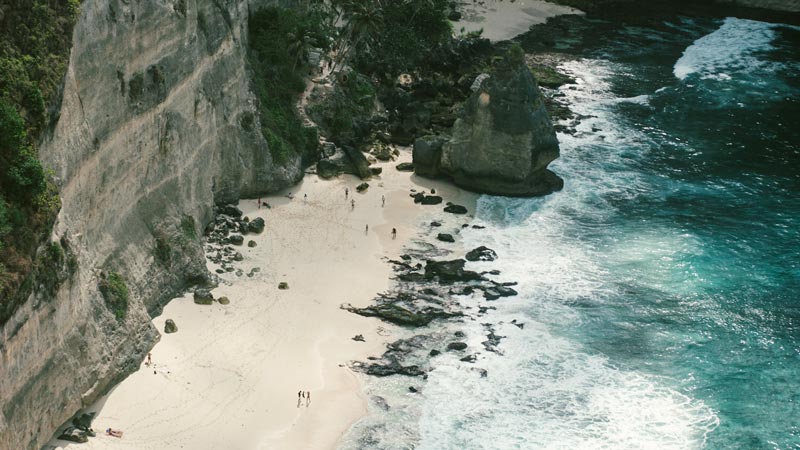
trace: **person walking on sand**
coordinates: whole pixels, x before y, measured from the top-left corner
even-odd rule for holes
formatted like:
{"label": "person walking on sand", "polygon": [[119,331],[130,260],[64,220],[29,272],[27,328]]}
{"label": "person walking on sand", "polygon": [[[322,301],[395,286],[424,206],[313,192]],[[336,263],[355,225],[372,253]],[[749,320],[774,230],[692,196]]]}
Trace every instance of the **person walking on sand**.
{"label": "person walking on sand", "polygon": [[369,228],[368,224],[366,224],[365,229],[365,234],[368,234],[369,230]]}
{"label": "person walking on sand", "polygon": [[151,354],[149,351],[147,355],[146,365],[149,366],[152,364]]}
{"label": "person walking on sand", "polygon": [[261,207],[261,205],[262,203],[260,198],[259,197],[257,201],[258,209],[262,208]]}
{"label": "person walking on sand", "polygon": [[395,239],[397,234],[396,228],[392,228],[391,235],[392,233],[392,239]]}
{"label": "person walking on sand", "polygon": [[381,197],[382,203],[382,207],[386,206],[385,205],[385,197],[383,194]]}
{"label": "person walking on sand", "polygon": [[298,409],[301,405],[302,400],[303,396],[303,391],[301,390],[302,391],[298,391],[297,407]]}
{"label": "person walking on sand", "polygon": [[349,188],[345,188],[345,198],[347,199],[349,195]]}
{"label": "person walking on sand", "polygon": [[306,394],[306,406],[307,408],[310,404],[311,400],[311,396],[310,391],[307,391]]}
{"label": "person walking on sand", "polygon": [[351,210],[354,210],[355,204],[355,203],[354,199],[351,199]]}
{"label": "person walking on sand", "polygon": [[308,197],[307,193],[305,194],[304,195],[304,202],[306,202]]}

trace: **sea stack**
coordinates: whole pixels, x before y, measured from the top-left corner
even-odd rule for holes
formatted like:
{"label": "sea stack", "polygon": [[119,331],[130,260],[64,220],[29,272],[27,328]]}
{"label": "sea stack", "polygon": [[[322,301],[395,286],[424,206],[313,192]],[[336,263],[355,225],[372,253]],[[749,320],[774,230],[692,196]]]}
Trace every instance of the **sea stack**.
{"label": "sea stack", "polygon": [[541,196],[560,190],[563,186],[563,180],[548,169],[547,165],[559,156],[559,147],[557,138],[536,81],[525,63],[523,50],[515,44],[497,66],[493,74],[483,79],[465,105],[463,115],[455,122],[451,139],[442,146],[438,170],[442,174],[451,177],[458,186],[476,192],[508,196]]}

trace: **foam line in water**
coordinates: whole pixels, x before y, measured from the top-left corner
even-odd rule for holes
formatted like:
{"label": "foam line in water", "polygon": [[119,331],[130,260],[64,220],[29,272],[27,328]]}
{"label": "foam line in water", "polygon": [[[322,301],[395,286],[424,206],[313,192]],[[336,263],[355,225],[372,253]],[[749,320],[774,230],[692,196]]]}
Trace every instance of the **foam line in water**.
{"label": "foam line in water", "polygon": [[686,49],[681,57],[674,66],[673,73],[679,80],[684,80],[691,75],[696,74],[702,77],[731,78],[726,72],[736,72],[750,70],[760,67],[764,64],[754,53],[773,49],[771,44],[775,37],[774,25],[767,23],[750,20],[728,17],[720,28],[713,32],[698,39]]}

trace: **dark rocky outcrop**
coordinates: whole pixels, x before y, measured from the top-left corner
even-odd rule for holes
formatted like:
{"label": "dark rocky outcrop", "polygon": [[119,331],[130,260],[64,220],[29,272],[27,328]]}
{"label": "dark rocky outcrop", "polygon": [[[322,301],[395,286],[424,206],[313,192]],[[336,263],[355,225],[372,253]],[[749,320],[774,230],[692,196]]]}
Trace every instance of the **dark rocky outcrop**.
{"label": "dark rocky outcrop", "polygon": [[443,310],[430,307],[424,308],[414,311],[397,304],[385,303],[379,305],[362,308],[358,308],[347,306],[343,308],[349,311],[367,317],[377,317],[385,321],[398,325],[416,327],[428,325],[433,320],[437,318],[446,318],[456,315]]}
{"label": "dark rocky outcrop", "polygon": [[168,319],[165,321],[164,332],[168,334],[174,333],[178,331],[177,325],[175,323],[172,319]]}
{"label": "dark rocky outcrop", "polygon": [[434,261],[430,260],[426,262],[425,271],[425,278],[429,280],[436,278],[441,282],[462,282],[482,280],[484,279],[481,275],[476,272],[463,269],[466,261],[463,259],[446,261]]}
{"label": "dark rocky outcrop", "polygon": [[201,289],[197,289],[193,295],[194,303],[204,305],[211,305],[215,299],[212,294],[209,290]]}
{"label": "dark rocky outcrop", "polygon": [[424,195],[420,201],[421,204],[426,205],[432,205],[441,204],[443,200],[444,199],[440,196],[434,195]]}
{"label": "dark rocky outcrop", "polygon": [[371,172],[369,166],[369,162],[364,154],[359,150],[353,147],[348,146],[344,146],[343,149],[353,166],[355,174],[362,179],[367,179],[371,177]]}
{"label": "dark rocky outcrop", "polygon": [[218,207],[218,213],[230,216],[235,218],[242,217],[243,213],[237,206],[229,204],[225,204]]}
{"label": "dark rocky outcrop", "polygon": [[[454,125],[451,139],[442,146],[438,171],[451,177],[458,186],[474,191],[498,195],[521,196],[545,195],[562,188],[564,181],[545,167],[560,155],[557,138],[536,82],[525,63],[522,51],[519,47],[512,47],[505,59],[497,66],[495,72],[483,81],[467,102],[463,117],[459,118]],[[429,163],[420,167],[437,167]]]}
{"label": "dark rocky outcrop", "polygon": [[451,243],[455,242],[455,240],[452,234],[446,233],[440,233],[436,236],[439,241]]}
{"label": "dark rocky outcrop", "polygon": [[404,162],[402,163],[401,163],[396,166],[396,170],[401,171],[407,172],[414,171],[414,163]]}
{"label": "dark rocky outcrop", "polygon": [[381,377],[393,375],[420,376],[426,373],[416,365],[402,366],[397,360],[392,360],[389,364],[383,364],[373,363],[368,365],[364,370],[365,374]]}
{"label": "dark rocky outcrop", "polygon": [[495,251],[484,246],[480,246],[468,252],[465,257],[468,261],[493,261],[498,257]]}
{"label": "dark rocky outcrop", "polygon": [[265,227],[265,222],[263,218],[259,217],[247,223],[247,232],[258,233],[262,233]]}
{"label": "dark rocky outcrop", "polygon": [[412,153],[414,173],[418,175],[428,177],[437,177],[441,174],[439,169],[443,146],[445,142],[444,138],[432,135],[428,135],[415,139]]}
{"label": "dark rocky outcrop", "polygon": [[468,346],[466,343],[462,342],[452,342],[447,345],[447,350],[450,351],[458,351],[465,350]]}
{"label": "dark rocky outcrop", "polygon": [[444,211],[449,213],[462,215],[460,214],[467,214],[468,211],[467,208],[461,205],[452,204],[448,204],[444,209]]}

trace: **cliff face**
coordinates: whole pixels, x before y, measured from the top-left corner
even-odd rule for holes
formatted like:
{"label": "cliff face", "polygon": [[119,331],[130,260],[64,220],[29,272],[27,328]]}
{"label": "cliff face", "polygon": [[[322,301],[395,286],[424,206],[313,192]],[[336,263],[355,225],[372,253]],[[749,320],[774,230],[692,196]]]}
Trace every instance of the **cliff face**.
{"label": "cliff face", "polygon": [[[77,270],[53,295],[34,294],[2,328],[0,345],[0,449],[38,449],[62,423],[137,366],[159,335],[149,322],[149,313],[184,287],[207,278],[198,236],[212,216],[212,204],[289,186],[303,175],[298,158],[276,167],[262,134],[248,72],[246,54],[247,20],[250,9],[279,2],[264,0],[84,0],[73,38],[73,46],[58,116],[41,144],[40,157],[58,178],[63,204],[53,235],[77,253]],[[104,271],[119,272],[131,293],[125,318],[116,317],[97,289]]]}

